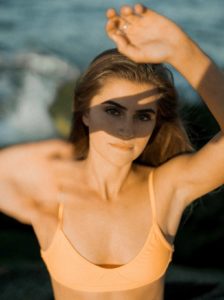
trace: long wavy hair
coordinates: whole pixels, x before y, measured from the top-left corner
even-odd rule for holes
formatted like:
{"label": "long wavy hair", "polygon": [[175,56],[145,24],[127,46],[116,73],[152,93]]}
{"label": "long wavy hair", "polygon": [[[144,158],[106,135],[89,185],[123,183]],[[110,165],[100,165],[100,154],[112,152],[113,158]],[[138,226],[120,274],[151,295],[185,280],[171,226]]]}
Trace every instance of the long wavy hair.
{"label": "long wavy hair", "polygon": [[154,130],[150,138],[148,143],[142,153],[134,162],[151,166],[158,166],[173,157],[180,154],[194,151],[187,134],[178,114],[178,99],[171,71],[164,64],[136,63],[114,49],[109,49],[100,54],[92,61],[87,69],[81,76],[76,84],[74,95],[72,123],[69,140],[75,147],[75,158],[78,160],[84,159],[88,156],[89,142],[89,132],[88,128],[83,122],[82,117],[85,111],[89,108],[91,99],[97,94],[104,85],[106,79],[111,78],[119,78],[128,80],[132,82],[143,84],[147,83],[152,84],[159,89],[161,97],[158,99],[156,122]]}

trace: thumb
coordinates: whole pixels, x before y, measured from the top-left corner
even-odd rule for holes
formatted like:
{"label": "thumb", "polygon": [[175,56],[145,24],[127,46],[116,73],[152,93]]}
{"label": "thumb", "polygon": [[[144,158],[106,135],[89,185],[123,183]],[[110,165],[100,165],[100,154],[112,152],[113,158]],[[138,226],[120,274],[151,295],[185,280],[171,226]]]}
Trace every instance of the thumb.
{"label": "thumb", "polygon": [[119,51],[123,52],[126,47],[128,46],[128,42],[126,38],[121,34],[123,33],[119,33],[119,32],[115,34],[113,34],[111,35],[111,39],[115,42]]}
{"label": "thumb", "polygon": [[109,38],[114,41],[117,46],[118,50],[120,48],[125,48],[125,47],[128,43],[128,41],[126,37],[125,37],[123,32],[119,29],[119,27],[116,22],[116,20],[115,20],[111,19],[113,20],[108,20],[108,21],[105,27],[106,32]]}

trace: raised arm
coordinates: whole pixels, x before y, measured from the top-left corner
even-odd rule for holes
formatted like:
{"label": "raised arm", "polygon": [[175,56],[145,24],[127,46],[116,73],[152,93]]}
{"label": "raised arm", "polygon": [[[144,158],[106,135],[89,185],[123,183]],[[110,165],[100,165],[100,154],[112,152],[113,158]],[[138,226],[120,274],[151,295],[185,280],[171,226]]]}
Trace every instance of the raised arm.
{"label": "raised arm", "polygon": [[196,153],[177,157],[164,164],[159,168],[160,178],[164,178],[163,184],[166,185],[167,178],[169,178],[169,182],[178,195],[177,199],[182,199],[184,207],[200,196],[216,188],[224,183],[224,78],[223,74],[212,61],[186,33],[172,21],[137,3],[133,8],[128,6],[124,6],[118,15],[112,8],[107,11],[108,21],[106,27],[107,34],[116,44],[120,52],[137,62],[162,63],[168,63],[174,66],[188,81],[192,86],[200,95],[216,119],[220,127],[221,131],[206,145]]}
{"label": "raised arm", "polygon": [[8,147],[8,148],[0,151],[0,212],[14,218],[23,223],[31,224],[38,213],[43,212],[50,213],[57,209],[57,194],[63,182],[69,175],[70,166],[69,165],[69,161],[72,156],[72,147],[63,141],[54,140]]}

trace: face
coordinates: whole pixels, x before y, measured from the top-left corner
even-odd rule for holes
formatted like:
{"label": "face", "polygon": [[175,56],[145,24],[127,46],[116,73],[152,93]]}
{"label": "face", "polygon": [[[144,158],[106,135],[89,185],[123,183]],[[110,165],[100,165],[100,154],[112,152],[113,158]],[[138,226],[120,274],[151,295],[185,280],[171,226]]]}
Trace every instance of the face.
{"label": "face", "polygon": [[155,125],[157,109],[157,101],[160,95],[154,85],[136,83],[123,79],[111,78],[106,80],[103,87],[100,91],[91,101],[90,107],[88,111],[83,117],[84,124],[89,127],[89,151],[95,151],[106,160],[118,166],[124,165],[133,161],[142,153],[152,134]]}

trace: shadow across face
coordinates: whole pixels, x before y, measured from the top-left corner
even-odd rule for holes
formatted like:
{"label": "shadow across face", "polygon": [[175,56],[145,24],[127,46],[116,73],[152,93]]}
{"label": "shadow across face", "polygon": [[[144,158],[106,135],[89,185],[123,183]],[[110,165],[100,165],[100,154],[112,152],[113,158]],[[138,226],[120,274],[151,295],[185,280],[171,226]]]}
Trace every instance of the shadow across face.
{"label": "shadow across face", "polygon": [[150,88],[136,93],[136,91],[129,92],[124,90],[123,95],[126,91],[128,95],[113,97],[115,91],[111,91],[111,98],[109,89],[95,96],[92,100],[89,108],[83,113],[82,120],[86,127],[88,127],[88,131],[90,135],[96,132],[102,131],[116,138],[126,140],[136,138],[147,138],[151,135],[156,123],[157,109],[157,102],[161,95],[161,90],[158,88]]}

